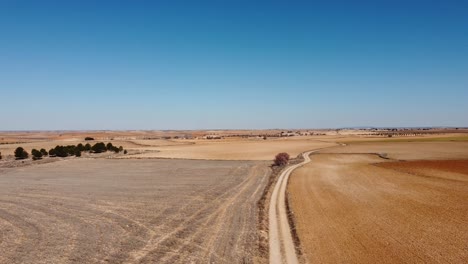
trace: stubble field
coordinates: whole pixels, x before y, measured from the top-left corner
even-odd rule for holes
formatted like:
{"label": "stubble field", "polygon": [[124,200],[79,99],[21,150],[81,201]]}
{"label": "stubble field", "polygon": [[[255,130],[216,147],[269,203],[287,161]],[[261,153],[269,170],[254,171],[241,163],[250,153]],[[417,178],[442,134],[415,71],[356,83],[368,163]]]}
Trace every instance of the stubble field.
{"label": "stubble field", "polygon": [[230,263],[253,262],[257,249],[257,202],[267,181],[269,170],[265,162],[148,160],[80,159],[74,159],[39,165],[4,170],[0,176],[0,263],[95,263],[99,262],[118,263]]}

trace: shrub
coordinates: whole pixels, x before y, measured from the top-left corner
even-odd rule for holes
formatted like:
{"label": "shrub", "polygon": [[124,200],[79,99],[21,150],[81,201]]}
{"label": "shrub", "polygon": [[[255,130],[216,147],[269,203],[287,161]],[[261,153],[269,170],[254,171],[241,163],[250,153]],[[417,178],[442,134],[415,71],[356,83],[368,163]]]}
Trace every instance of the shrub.
{"label": "shrub", "polygon": [[95,139],[91,137],[85,137],[85,141],[91,141]]}
{"label": "shrub", "polygon": [[85,152],[86,151],[90,151],[91,150],[91,146],[88,142],[84,147]]}
{"label": "shrub", "polygon": [[55,156],[62,157],[67,157],[69,154],[69,152],[67,148],[63,146],[56,146],[54,150]]}
{"label": "shrub", "polygon": [[43,157],[44,156],[48,156],[48,152],[43,148],[41,148],[40,151]]}
{"label": "shrub", "polygon": [[39,150],[35,149],[32,149],[31,153],[33,157],[33,160],[41,159],[43,155],[42,154]]}
{"label": "shrub", "polygon": [[0,161],[2,158],[1,152],[0,151]]}
{"label": "shrub", "polygon": [[121,145],[119,148],[119,152],[123,151],[123,147]]}
{"label": "shrub", "polygon": [[67,154],[73,156],[75,153],[76,146],[74,145],[68,145],[64,148],[66,148],[66,152],[69,153]]}
{"label": "shrub", "polygon": [[112,149],[112,151],[116,152],[114,153],[119,153],[120,152],[120,148],[113,146]]}
{"label": "shrub", "polygon": [[18,159],[24,159],[28,158],[29,154],[21,147],[18,147],[15,151],[15,158]]}
{"label": "shrub", "polygon": [[56,156],[55,149],[53,148],[49,150],[49,156],[51,157],[55,157]]}
{"label": "shrub", "polygon": [[76,147],[74,154],[76,157],[81,157],[81,151],[77,148]]}
{"label": "shrub", "polygon": [[91,151],[95,153],[99,153],[106,152],[107,150],[106,145],[102,142],[94,144],[91,148]]}
{"label": "shrub", "polygon": [[124,150],[124,154],[127,154],[128,153],[127,150]]}
{"label": "shrub", "polygon": [[274,163],[277,166],[282,166],[287,164],[289,160],[290,157],[289,154],[282,152],[284,153],[280,153],[275,156]]}
{"label": "shrub", "polygon": [[76,147],[78,150],[83,151],[85,150],[85,146],[81,143],[79,143]]}
{"label": "shrub", "polygon": [[106,146],[107,150],[111,151],[109,150],[113,150],[114,147],[112,143],[109,142],[109,144],[108,142]]}

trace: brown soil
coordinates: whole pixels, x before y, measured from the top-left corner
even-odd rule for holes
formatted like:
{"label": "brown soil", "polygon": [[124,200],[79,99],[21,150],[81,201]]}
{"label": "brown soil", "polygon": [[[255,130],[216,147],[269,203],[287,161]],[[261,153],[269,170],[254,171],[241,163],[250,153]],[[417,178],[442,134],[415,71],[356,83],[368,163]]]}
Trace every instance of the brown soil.
{"label": "brown soil", "polygon": [[[468,263],[468,253],[468,175],[457,173],[457,177],[464,176],[464,180],[454,180],[453,173],[438,169],[438,177],[430,177],[423,175],[405,173],[372,165],[384,161],[375,155],[357,154],[321,154],[312,156],[312,161],[307,165],[295,171],[291,177],[289,188],[289,200],[295,217],[298,234],[305,257],[309,263]],[[447,166],[439,164],[437,168]]]}
{"label": "brown soil", "polygon": [[443,160],[464,159],[468,159],[468,142],[368,142],[364,143],[353,143],[338,147],[326,149],[320,152],[324,153],[379,153],[383,154],[389,158],[399,160]]}
{"label": "brown soil", "polygon": [[267,182],[270,170],[265,162],[209,161],[83,159],[67,159],[52,163],[16,168],[4,168],[0,175],[0,263],[176,263],[250,263],[254,261],[258,249],[257,228],[257,203]]}
{"label": "brown soil", "polygon": [[[421,160],[417,161],[395,162],[382,163],[378,165],[385,168],[394,169],[400,171],[409,173],[425,175],[430,176],[435,173],[439,174],[442,172],[454,173],[468,175],[468,160]],[[460,176],[461,179],[468,179],[467,177]]]}

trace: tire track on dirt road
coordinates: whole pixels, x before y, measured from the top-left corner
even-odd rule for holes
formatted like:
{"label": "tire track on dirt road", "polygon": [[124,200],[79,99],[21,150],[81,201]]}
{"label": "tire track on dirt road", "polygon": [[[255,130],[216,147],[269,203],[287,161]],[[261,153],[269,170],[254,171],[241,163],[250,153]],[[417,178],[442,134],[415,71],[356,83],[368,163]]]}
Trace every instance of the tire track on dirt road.
{"label": "tire track on dirt road", "polygon": [[269,264],[280,264],[284,263],[291,264],[297,264],[298,260],[291,232],[291,228],[288,221],[285,194],[288,180],[292,171],[310,161],[309,155],[315,151],[309,151],[302,154],[304,161],[298,164],[286,168],[280,175],[273,191],[269,207],[269,250],[270,254],[269,259]]}

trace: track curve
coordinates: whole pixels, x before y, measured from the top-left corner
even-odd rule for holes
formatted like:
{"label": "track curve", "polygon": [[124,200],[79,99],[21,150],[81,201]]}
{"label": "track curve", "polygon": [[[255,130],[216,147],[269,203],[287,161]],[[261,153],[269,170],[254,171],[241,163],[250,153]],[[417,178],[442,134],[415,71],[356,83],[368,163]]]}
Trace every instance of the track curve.
{"label": "track curve", "polygon": [[269,259],[269,263],[274,264],[280,264],[284,263],[291,264],[298,264],[298,259],[291,233],[291,229],[288,221],[286,205],[286,188],[289,177],[292,171],[301,166],[310,162],[309,155],[316,151],[309,151],[302,154],[304,161],[298,164],[289,167],[284,170],[279,177],[272,194],[269,207],[269,250],[270,254]]}

